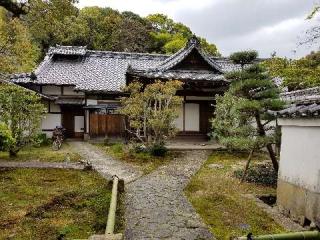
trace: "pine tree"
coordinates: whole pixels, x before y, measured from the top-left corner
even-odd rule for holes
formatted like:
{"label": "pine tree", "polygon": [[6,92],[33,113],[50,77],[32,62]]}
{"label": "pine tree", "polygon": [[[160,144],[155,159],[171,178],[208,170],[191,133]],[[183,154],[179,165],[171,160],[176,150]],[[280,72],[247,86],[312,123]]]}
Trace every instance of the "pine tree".
{"label": "pine tree", "polygon": [[[226,76],[231,82],[230,87],[225,95],[217,98],[216,117],[213,121],[214,133],[220,142],[228,147],[235,149],[247,150],[251,153],[248,160],[249,163],[253,151],[266,147],[270,156],[275,171],[278,171],[278,162],[272,146],[276,141],[275,127],[270,124],[275,120],[274,116],[268,113],[269,110],[280,110],[284,104],[279,98],[279,90],[271,78],[259,64],[253,64],[242,70],[231,73]],[[240,57],[241,59],[241,53],[236,54]]]}

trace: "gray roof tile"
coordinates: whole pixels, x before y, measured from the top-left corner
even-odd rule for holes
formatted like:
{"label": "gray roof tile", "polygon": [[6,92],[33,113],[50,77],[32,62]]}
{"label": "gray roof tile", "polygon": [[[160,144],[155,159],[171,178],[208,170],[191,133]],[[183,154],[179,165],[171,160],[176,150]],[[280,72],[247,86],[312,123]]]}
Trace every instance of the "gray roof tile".
{"label": "gray roof tile", "polygon": [[[144,71],[148,69],[158,69],[160,67],[164,69],[170,68],[171,65],[180,61],[191,48],[189,44],[186,48],[171,56],[159,54],[137,53],[114,52],[106,51],[96,51],[88,50],[84,47],[61,46],[51,47],[45,58],[35,71],[36,79],[29,73],[11,75],[11,81],[18,83],[32,83],[46,85],[74,85],[76,90],[87,91],[119,92],[126,82],[126,74],[129,66],[137,71]],[[204,72],[180,71],[174,72],[170,71],[165,74],[165,78],[178,78],[178,73],[181,78],[201,79],[207,78],[207,80],[222,80],[223,76],[216,74]],[[228,72],[241,69],[240,67],[234,64],[227,58],[216,58],[204,56],[215,68],[224,72]],[[70,55],[77,56],[79,57],[70,57]]]}

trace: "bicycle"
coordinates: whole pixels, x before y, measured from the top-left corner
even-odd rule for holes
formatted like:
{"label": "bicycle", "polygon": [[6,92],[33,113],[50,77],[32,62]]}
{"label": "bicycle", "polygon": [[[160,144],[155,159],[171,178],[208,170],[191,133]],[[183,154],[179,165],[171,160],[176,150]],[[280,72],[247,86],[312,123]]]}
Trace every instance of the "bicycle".
{"label": "bicycle", "polygon": [[63,130],[65,130],[61,127],[56,127],[53,132],[53,134],[52,139],[53,137],[52,149],[55,151],[59,150],[61,147],[63,142],[64,136]]}

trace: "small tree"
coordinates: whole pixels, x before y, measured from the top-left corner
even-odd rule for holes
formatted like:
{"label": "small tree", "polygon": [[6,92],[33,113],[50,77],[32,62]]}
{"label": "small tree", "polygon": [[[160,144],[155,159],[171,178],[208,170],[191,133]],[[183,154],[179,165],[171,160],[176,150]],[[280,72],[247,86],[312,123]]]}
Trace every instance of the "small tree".
{"label": "small tree", "polygon": [[32,144],[36,142],[36,138],[39,133],[41,120],[43,115],[45,112],[45,108],[41,101],[40,97],[35,93],[18,86],[11,84],[0,84],[0,122],[4,123],[7,127],[10,132],[13,139],[10,143],[6,148],[9,152],[11,157],[16,155],[20,149],[29,144]]}
{"label": "small tree", "polygon": [[279,98],[279,90],[271,78],[260,65],[255,64],[242,71],[232,73],[226,76],[232,82],[228,91],[223,97],[217,97],[216,117],[213,121],[213,126],[215,134],[220,142],[231,148],[245,150],[249,150],[250,154],[248,161],[247,168],[252,156],[253,151],[266,147],[270,156],[275,171],[278,171],[278,162],[274,151],[272,145],[275,141],[276,135],[274,131],[274,127],[269,124],[276,119],[273,115],[268,114],[268,110],[280,110],[284,104]]}
{"label": "small tree", "polygon": [[242,69],[243,69],[245,65],[252,63],[258,56],[258,55],[257,51],[253,50],[248,51],[236,52],[230,55],[230,58],[234,63],[239,64],[240,64]]}
{"label": "small tree", "polygon": [[128,131],[134,135],[137,139],[148,146],[157,145],[163,145],[166,139],[172,137],[176,134],[177,130],[174,124],[174,120],[178,117],[178,109],[182,103],[182,98],[176,95],[177,90],[181,88],[182,82],[174,80],[165,82],[157,81],[155,83],[149,84],[144,87],[140,82],[133,82],[126,87],[125,91],[129,93],[129,97],[125,97],[121,99],[122,106],[120,113],[125,115],[128,117],[129,127]]}

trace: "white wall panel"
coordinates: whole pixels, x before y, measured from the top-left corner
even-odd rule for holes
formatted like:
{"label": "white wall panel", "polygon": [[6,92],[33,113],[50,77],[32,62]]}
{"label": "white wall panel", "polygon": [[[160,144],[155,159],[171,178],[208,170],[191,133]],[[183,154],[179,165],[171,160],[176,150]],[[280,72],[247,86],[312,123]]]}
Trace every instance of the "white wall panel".
{"label": "white wall panel", "polygon": [[200,115],[199,104],[193,103],[186,103],[185,106],[185,131],[200,131]]}
{"label": "white wall panel", "polygon": [[52,114],[48,113],[42,121],[41,126],[42,129],[53,129],[57,126],[61,126],[61,114]]}
{"label": "white wall panel", "polygon": [[175,119],[174,123],[177,129],[180,129],[178,130],[183,131],[183,104],[179,110],[179,114],[178,118]]}
{"label": "white wall panel", "polygon": [[77,132],[84,132],[84,116],[76,116],[74,117],[75,125],[74,123],[75,128],[74,131]]}
{"label": "white wall panel", "polygon": [[279,179],[280,178],[285,181],[308,189],[314,192],[320,192],[320,127],[302,126],[282,126],[282,139],[280,159]]}

